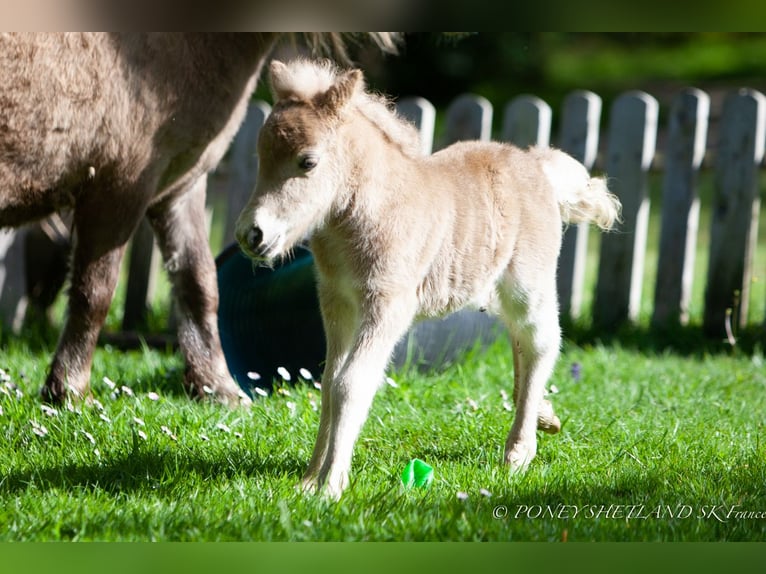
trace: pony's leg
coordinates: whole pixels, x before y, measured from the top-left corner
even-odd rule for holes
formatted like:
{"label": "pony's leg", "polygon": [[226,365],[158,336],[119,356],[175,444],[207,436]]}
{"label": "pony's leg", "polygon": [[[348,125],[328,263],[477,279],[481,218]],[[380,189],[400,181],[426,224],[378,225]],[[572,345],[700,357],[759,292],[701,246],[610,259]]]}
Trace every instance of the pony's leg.
{"label": "pony's leg", "polygon": [[[559,432],[561,428],[561,421],[555,413],[552,403],[547,399],[543,398],[538,409],[537,429],[550,434],[555,434]],[[519,390],[524,379],[523,371],[525,362],[522,357],[522,353],[519,341],[512,341],[514,368],[514,381],[513,398],[514,406],[518,407],[518,398]]]}
{"label": "pony's leg", "polygon": [[346,362],[333,382],[331,397],[331,410],[332,416],[327,445],[327,452],[317,479],[318,486],[323,487],[329,496],[337,500],[348,485],[348,478],[354,445],[366,419],[375,394],[383,380],[385,368],[395,345],[411,324],[415,314],[416,302],[414,295],[394,300],[362,313],[360,328]]}
{"label": "pony's leg", "polygon": [[506,277],[502,292],[503,313],[509,325],[514,342],[514,364],[519,375],[515,379],[514,395],[517,411],[505,445],[504,462],[515,470],[524,470],[535,456],[537,447],[536,431],[541,419],[552,426],[560,426],[549,402],[545,405],[543,397],[546,383],[552,372],[559,353],[560,335],[558,320],[558,308],[554,274],[551,280],[526,288],[511,268]]}
{"label": "pony's leg", "polygon": [[325,460],[332,421],[332,394],[335,380],[347,358],[352,343],[357,320],[355,304],[336,290],[332,284],[320,281],[318,288],[327,348],[324,371],[322,377],[320,424],[312,456],[302,482],[304,490],[315,490],[320,470]]}
{"label": "pony's leg", "polygon": [[208,244],[205,208],[206,176],[198,179],[189,191],[151,206],[147,215],[158,240],[168,274],[173,285],[179,320],[178,331],[179,345],[186,363],[184,383],[188,392],[194,397],[203,399],[209,391],[220,402],[233,406],[251,404],[250,400],[231,377],[222,350],[219,336],[217,315],[218,305],[218,293],[215,263]]}
{"label": "pony's leg", "polygon": [[85,197],[79,201],[74,213],[74,246],[71,277],[66,318],[49,372],[40,394],[44,401],[56,403],[63,402],[68,394],[75,399],[85,398],[89,394],[92,359],[99,333],[105,320],[119,276],[119,271],[126,244],[144,213],[145,206],[139,194],[103,190],[103,194],[96,194]]}

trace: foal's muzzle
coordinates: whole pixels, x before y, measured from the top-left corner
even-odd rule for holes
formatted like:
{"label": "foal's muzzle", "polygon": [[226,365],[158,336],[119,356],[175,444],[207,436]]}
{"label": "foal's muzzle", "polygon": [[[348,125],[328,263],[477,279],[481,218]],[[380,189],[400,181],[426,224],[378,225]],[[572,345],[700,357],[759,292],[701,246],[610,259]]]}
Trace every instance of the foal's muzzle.
{"label": "foal's muzzle", "polygon": [[259,227],[254,226],[250,228],[245,236],[239,238],[239,243],[250,256],[259,257],[264,257],[265,246],[263,243],[263,232]]}

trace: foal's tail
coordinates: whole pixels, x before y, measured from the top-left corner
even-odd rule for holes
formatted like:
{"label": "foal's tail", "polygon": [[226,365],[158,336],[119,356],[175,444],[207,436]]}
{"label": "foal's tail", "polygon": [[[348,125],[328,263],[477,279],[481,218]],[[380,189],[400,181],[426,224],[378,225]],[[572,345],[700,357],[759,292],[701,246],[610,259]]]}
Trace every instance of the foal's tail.
{"label": "foal's tail", "polygon": [[605,177],[591,177],[582,164],[564,152],[548,148],[539,152],[543,153],[543,170],[552,185],[558,201],[563,223],[593,223],[604,230],[609,230],[620,220],[621,204],[617,197],[609,191]]}

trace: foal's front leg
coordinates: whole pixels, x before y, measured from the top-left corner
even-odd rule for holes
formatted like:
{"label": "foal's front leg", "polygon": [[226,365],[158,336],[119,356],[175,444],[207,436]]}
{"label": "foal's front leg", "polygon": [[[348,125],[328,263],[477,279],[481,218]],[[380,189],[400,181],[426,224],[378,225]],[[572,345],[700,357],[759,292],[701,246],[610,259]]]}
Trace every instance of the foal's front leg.
{"label": "foal's front leg", "polygon": [[318,292],[326,340],[326,357],[322,379],[320,424],[312,456],[302,482],[304,490],[316,490],[320,470],[325,460],[329,440],[333,383],[345,363],[353,341],[354,333],[357,327],[357,311],[354,302],[339,292],[331,282],[319,280]]}
{"label": "foal's front leg", "polygon": [[385,368],[395,345],[411,324],[415,314],[416,300],[414,296],[373,302],[374,308],[363,310],[359,330],[354,339],[353,345],[346,361],[331,386],[329,409],[323,411],[321,415],[329,417],[329,431],[325,457],[316,480],[317,486],[323,487],[331,497],[338,499],[347,485],[354,445],[366,419],[375,394],[383,379]]}

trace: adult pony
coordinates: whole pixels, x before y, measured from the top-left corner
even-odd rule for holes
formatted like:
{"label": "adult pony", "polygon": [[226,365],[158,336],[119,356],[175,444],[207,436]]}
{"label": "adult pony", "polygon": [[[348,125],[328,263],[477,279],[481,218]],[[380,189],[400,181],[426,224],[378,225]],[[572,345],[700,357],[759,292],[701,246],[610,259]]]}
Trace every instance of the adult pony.
{"label": "adult pony", "polygon": [[[260,70],[280,35],[264,33],[234,34],[2,34],[0,43],[0,228],[19,226],[63,209],[73,209],[74,246],[67,316],[41,395],[52,403],[88,395],[92,355],[114,291],[125,246],[143,216],[147,215],[157,238],[174,289],[179,310],[178,338],[186,362],[185,385],[191,395],[204,397],[206,387],[223,403],[248,402],[228,373],[218,336],[216,272],[205,231],[204,199],[207,173],[217,165],[241,122]],[[312,42],[341,46],[340,35],[311,35]],[[393,48],[391,35],[372,35],[382,48]]]}

